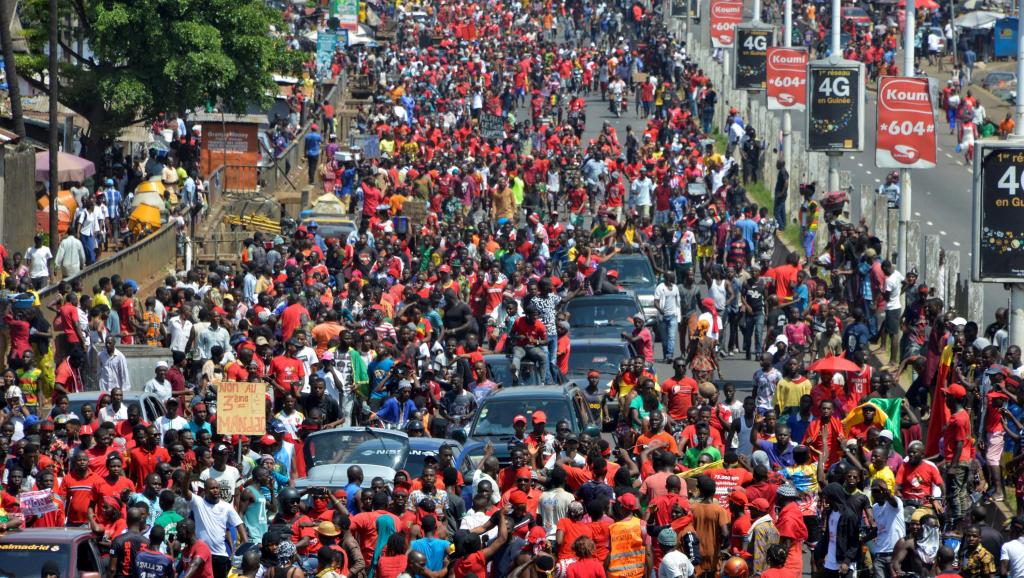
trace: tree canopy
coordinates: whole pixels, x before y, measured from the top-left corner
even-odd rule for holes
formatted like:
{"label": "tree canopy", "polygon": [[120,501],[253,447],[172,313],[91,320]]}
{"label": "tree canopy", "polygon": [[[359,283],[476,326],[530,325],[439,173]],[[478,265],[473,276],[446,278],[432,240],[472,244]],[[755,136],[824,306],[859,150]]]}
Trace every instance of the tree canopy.
{"label": "tree canopy", "polygon": [[[61,50],[68,57],[61,65],[58,101],[87,119],[90,124],[90,136],[97,144],[111,139],[124,126],[156,118],[159,112],[183,112],[220,98],[230,111],[243,111],[253,103],[265,104],[277,90],[271,72],[292,72],[301,55],[287,52],[283,39],[270,36],[270,25],[280,26],[280,15],[262,0],[61,0]],[[32,54],[18,57],[19,72],[31,85],[45,91],[48,0],[22,0],[20,13]]]}

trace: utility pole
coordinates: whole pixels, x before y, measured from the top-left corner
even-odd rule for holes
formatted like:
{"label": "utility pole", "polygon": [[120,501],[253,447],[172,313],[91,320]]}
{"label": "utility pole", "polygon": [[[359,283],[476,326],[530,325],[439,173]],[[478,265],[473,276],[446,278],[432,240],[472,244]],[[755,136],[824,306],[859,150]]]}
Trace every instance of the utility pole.
{"label": "utility pole", "polygon": [[[841,15],[841,0],[831,0],[831,54],[834,60],[842,57],[842,52],[840,39]],[[839,190],[839,162],[841,157],[841,153],[830,153],[828,155],[828,187],[827,191],[831,192]],[[855,91],[858,87],[851,87]]]}
{"label": "utility pole", "polygon": [[[898,229],[897,258],[897,270],[905,275],[908,267],[908,256],[910,249],[908,245],[908,226],[911,216],[911,196],[912,190],[911,173],[910,169],[900,169],[900,197]],[[904,44],[904,75],[910,77],[915,76],[915,35],[916,13],[915,0],[906,0],[905,13]]]}
{"label": "utility pole", "polygon": [[[789,189],[792,189],[791,185],[793,170],[792,132],[792,116],[791,111],[787,108],[783,113],[782,123],[783,143],[783,159],[786,171],[789,171],[791,176],[790,181],[787,185]],[[792,29],[793,27],[792,0],[785,0],[784,5],[783,47],[788,48],[792,48]],[[786,198],[791,200],[790,190],[786,191]],[[787,223],[780,223],[779,227],[784,230]],[[789,214],[790,210],[785,212]]]}
{"label": "utility pole", "polygon": [[761,0],[754,0],[753,9],[753,14],[752,21],[756,23],[761,21],[761,17],[762,5]]}
{"label": "utility pole", "polygon": [[50,192],[49,223],[50,247],[52,254],[56,254],[59,239],[57,211],[58,196],[60,189],[60,184],[58,180],[58,83],[58,56],[57,52],[58,44],[58,0],[49,0],[49,66],[48,70],[49,98],[48,120],[49,140],[49,180]]}
{"label": "utility pole", "polygon": [[[1017,283],[1010,285],[1010,343],[1017,344],[1024,344],[1024,285]],[[1015,116],[1016,123],[1013,138],[1017,140],[1024,140],[1024,99],[1018,98],[1015,107]],[[1024,78],[1024,35],[1018,34],[1017,61],[1017,78]],[[1024,13],[1024,0],[1020,0],[1018,14]]]}
{"label": "utility pole", "polygon": [[11,103],[11,112],[14,125],[14,132],[19,136],[19,146],[28,146],[25,142],[26,133],[16,66],[13,47],[13,39],[11,35],[11,26],[13,11],[10,0],[0,0],[0,43],[2,47],[9,96]]}

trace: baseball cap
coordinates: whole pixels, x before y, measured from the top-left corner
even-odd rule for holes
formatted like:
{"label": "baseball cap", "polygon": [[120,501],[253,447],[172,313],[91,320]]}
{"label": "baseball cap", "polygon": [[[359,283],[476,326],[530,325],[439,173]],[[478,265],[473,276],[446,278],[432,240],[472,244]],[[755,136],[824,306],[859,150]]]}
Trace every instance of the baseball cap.
{"label": "baseball cap", "polygon": [[600,376],[600,372],[596,370],[590,370],[587,375],[588,375],[588,379],[590,377],[598,377]]}
{"label": "baseball cap", "polygon": [[535,411],[532,415],[532,422],[535,424],[542,423],[546,424],[547,419],[546,414],[542,411]]}
{"label": "baseball cap", "polygon": [[883,438],[892,441],[894,438],[892,431],[888,430],[883,430],[879,432],[879,438]]}
{"label": "baseball cap", "polygon": [[527,423],[527,420],[525,416],[521,415],[516,415],[513,419],[513,424],[521,422],[522,423]]}
{"label": "baseball cap", "polygon": [[630,511],[635,511],[639,509],[638,501],[635,495],[631,493],[625,493],[617,498],[617,501],[623,509]]}
{"label": "baseball cap", "polygon": [[618,271],[613,269],[608,271],[607,274],[608,277],[613,277],[618,278],[619,274]]}
{"label": "baseball cap", "polygon": [[771,507],[767,499],[763,498],[756,498],[751,501],[749,505],[754,509],[761,512],[769,512]]}
{"label": "baseball cap", "polygon": [[275,444],[277,440],[271,434],[266,434],[259,439],[262,445],[269,446]]}
{"label": "baseball cap", "polygon": [[748,504],[748,498],[745,492],[738,489],[728,494],[727,499],[729,503],[741,506],[744,506]]}
{"label": "baseball cap", "polygon": [[966,326],[967,320],[962,317],[957,317],[950,321],[950,322],[953,326],[960,327]]}
{"label": "baseball cap", "polygon": [[91,425],[87,424],[82,424],[79,430],[79,436],[89,435],[94,435],[94,430]]}
{"label": "baseball cap", "polygon": [[967,393],[966,389],[962,385],[958,384],[952,384],[942,390],[944,394],[954,398],[962,398],[966,397]]}

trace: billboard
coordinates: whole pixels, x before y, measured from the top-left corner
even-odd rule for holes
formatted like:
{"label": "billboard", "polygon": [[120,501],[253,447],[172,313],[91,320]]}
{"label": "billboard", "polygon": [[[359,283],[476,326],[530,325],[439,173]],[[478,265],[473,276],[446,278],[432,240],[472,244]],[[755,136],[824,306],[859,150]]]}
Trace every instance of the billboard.
{"label": "billboard", "polygon": [[742,90],[765,90],[767,78],[766,63],[768,49],[774,42],[774,31],[770,28],[746,25],[736,27],[734,70],[733,80],[735,89]]}
{"label": "billboard", "polygon": [[713,48],[727,48],[732,47],[735,41],[735,27],[742,21],[743,9],[743,1],[725,0],[711,0],[710,7],[710,26]]}
{"label": "billboard", "polygon": [[935,120],[928,79],[923,77],[883,77],[879,79],[878,90],[875,161],[878,168],[904,168],[925,169],[934,167],[937,159]]}
{"label": "billboard", "polygon": [[803,111],[806,107],[806,89],[807,77],[808,51],[804,48],[768,48],[766,60],[766,84],[767,106],[768,110],[792,110]]}
{"label": "billboard", "polygon": [[806,124],[807,150],[823,152],[860,152],[863,148],[864,100],[864,66],[861,62],[837,60],[812,61],[809,66]]}
{"label": "billboard", "polygon": [[972,259],[972,277],[976,282],[1021,283],[1024,279],[1024,144],[1005,141],[983,141],[977,141],[974,162],[973,196]]}

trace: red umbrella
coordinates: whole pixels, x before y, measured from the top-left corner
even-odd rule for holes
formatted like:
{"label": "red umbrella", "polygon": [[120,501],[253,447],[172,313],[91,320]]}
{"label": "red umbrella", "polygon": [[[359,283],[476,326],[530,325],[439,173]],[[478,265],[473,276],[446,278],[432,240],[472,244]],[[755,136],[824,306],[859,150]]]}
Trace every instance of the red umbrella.
{"label": "red umbrella", "polygon": [[[940,8],[939,4],[933,0],[915,0],[915,10],[927,9],[928,10],[936,10]],[[899,0],[898,7],[902,8],[906,6],[906,0]]]}
{"label": "red umbrella", "polygon": [[859,371],[862,369],[854,363],[840,356],[829,356],[818,360],[811,364],[808,369],[812,371],[820,373],[825,372],[829,373]]}

